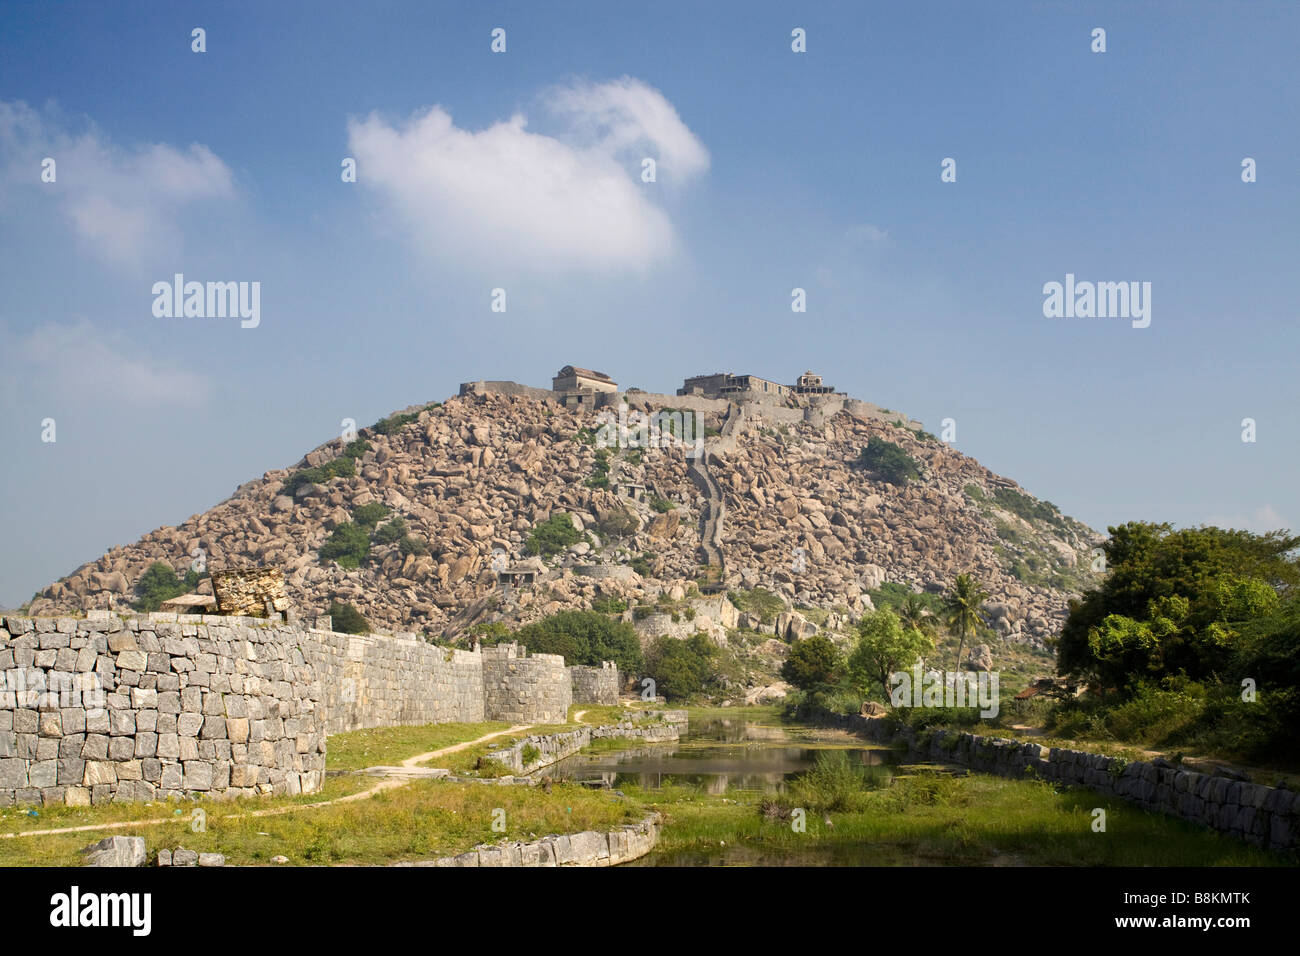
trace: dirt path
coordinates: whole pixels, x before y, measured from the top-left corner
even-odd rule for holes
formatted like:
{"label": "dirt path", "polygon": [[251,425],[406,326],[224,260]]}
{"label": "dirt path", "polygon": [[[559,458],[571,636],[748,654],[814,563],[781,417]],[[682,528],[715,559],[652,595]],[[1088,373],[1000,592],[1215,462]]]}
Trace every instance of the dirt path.
{"label": "dirt path", "polygon": [[[406,784],[427,774],[399,774],[382,779],[368,789],[331,800],[252,811],[235,815],[232,819],[264,817],[302,810],[324,807],[368,798],[381,791]],[[157,825],[173,822],[177,819],[174,815],[169,817],[98,824],[0,834],[0,839],[110,830]],[[508,729],[487,734],[475,739],[406,758],[399,767],[403,770],[419,770],[418,763],[460,751],[503,735],[520,733],[534,725],[517,725]],[[584,711],[575,716],[581,718]]]}

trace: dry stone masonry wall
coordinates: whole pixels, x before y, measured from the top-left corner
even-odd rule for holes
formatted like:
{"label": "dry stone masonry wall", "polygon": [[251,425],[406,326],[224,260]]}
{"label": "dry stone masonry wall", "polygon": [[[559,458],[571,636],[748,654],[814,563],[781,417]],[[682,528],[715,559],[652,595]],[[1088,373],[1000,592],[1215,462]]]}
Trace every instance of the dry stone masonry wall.
{"label": "dry stone masonry wall", "polygon": [[103,611],[86,619],[5,617],[0,635],[0,805],[34,803],[75,805],[210,795],[294,794],[319,789],[324,773],[325,738],[318,675],[295,642],[285,640],[282,631],[250,618],[203,618],[196,615],[154,614],[126,620]]}
{"label": "dry stone masonry wall", "polygon": [[593,667],[576,665],[569,668],[572,688],[573,704],[614,705],[618,703],[620,684],[617,667],[611,662],[604,662],[603,667]]}
{"label": "dry stone masonry wall", "polygon": [[[566,722],[573,695],[571,674],[560,655],[528,655],[514,644],[472,652],[440,648],[407,636],[350,635],[267,619],[165,612],[125,618],[107,611],[91,611],[86,619],[7,617],[0,620],[0,806],[19,804],[101,805],[107,802],[314,792],[323,782],[327,734],[364,727],[491,720],[533,724]],[[579,677],[583,696],[605,703],[618,681],[613,665]]]}
{"label": "dry stone masonry wall", "polygon": [[[510,746],[487,753],[482,759],[501,762],[515,774],[523,775],[531,773],[578,752],[589,745],[593,740],[614,738],[639,740],[648,743],[676,741],[688,723],[686,711],[661,711],[630,714],[628,718],[617,723],[593,727],[582,727],[575,730],[543,735],[529,735]],[[530,760],[524,760],[524,751],[531,749]]]}
{"label": "dry stone masonry wall", "polygon": [[312,630],[309,635],[309,655],[322,674],[327,732],[331,734],[360,728],[448,722],[477,722],[485,720],[482,658],[479,653],[441,648],[412,637],[344,634],[330,631]]}
{"label": "dry stone masonry wall", "polygon": [[567,721],[573,695],[568,671],[561,655],[539,654],[528,657],[526,651],[513,642],[484,648],[481,652],[485,710],[488,718],[513,723],[561,723]]}

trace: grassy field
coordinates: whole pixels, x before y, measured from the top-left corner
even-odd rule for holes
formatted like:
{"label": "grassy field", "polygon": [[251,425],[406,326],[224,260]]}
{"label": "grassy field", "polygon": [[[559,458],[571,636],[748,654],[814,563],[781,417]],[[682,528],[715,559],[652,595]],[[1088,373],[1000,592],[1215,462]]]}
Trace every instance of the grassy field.
{"label": "grassy field", "polygon": [[400,764],[403,759],[508,729],[511,725],[504,722],[481,722],[477,723],[453,723],[400,727],[388,727],[353,731],[330,736],[327,741],[327,770],[358,770],[373,766]]}
{"label": "grassy field", "polygon": [[[862,795],[860,811],[831,814],[829,827],[820,813],[807,813],[805,833],[794,832],[790,823],[766,818],[759,813],[760,793],[734,791],[721,798],[684,787],[642,792],[631,786],[624,791],[665,814],[665,825],[656,854],[713,857],[729,846],[731,856],[751,856],[755,862],[773,858],[811,863],[830,861],[865,865],[1206,866],[1259,866],[1296,864],[1296,856],[1264,852],[1222,835],[1080,790],[1057,791],[1043,782],[1006,780],[978,775],[953,777],[926,774],[896,779],[891,786]],[[1106,809],[1106,832],[1092,832],[1093,809]]]}
{"label": "grassy field", "polygon": [[[477,844],[529,839],[546,834],[610,828],[640,820],[646,811],[637,803],[611,794],[558,784],[549,795],[539,788],[432,781],[421,781],[380,792],[363,800],[265,817],[240,816],[240,802],[206,804],[206,832],[193,833],[188,820],[180,817],[161,825],[140,826],[114,832],[145,836],[150,861],[160,849],[181,846],[199,852],[223,853],[230,865],[267,865],[275,855],[285,855],[291,865],[383,864],[463,853]],[[73,866],[81,864],[80,850],[106,834],[74,833],[0,840],[0,866],[40,865]],[[494,820],[503,820],[504,831],[493,830]]]}

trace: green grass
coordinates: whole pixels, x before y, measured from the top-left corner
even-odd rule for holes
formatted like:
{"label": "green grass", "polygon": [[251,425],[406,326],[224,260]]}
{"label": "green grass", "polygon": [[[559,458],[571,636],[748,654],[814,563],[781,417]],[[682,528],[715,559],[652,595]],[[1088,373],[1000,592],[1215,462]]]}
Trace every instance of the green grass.
{"label": "green grass", "polygon": [[[539,788],[519,786],[496,787],[447,781],[421,781],[377,793],[368,799],[269,817],[236,818],[233,811],[241,806],[236,802],[208,805],[207,832],[192,833],[186,820],[113,832],[144,836],[150,861],[160,849],[182,846],[196,851],[222,853],[231,865],[265,865],[276,855],[285,855],[291,865],[381,864],[451,855],[469,850],[477,844],[530,839],[552,833],[571,833],[589,829],[604,830],[640,820],[646,812],[640,805],[611,794],[568,785],[556,785],[550,795]],[[0,841],[0,865],[80,866],[80,849],[101,838],[104,833],[78,833]],[[496,809],[505,810],[505,832],[491,829]]]}
{"label": "green grass", "polygon": [[596,726],[614,724],[628,718],[633,711],[620,705],[573,704],[569,710],[569,723],[578,723],[576,716],[580,712],[584,714],[580,724]]}
{"label": "green grass", "polygon": [[377,728],[353,731],[332,735],[327,739],[327,770],[358,770],[373,766],[390,766],[400,764],[404,759],[508,729],[511,725],[505,722],[493,722],[432,724],[413,726]]}
{"label": "green grass", "polygon": [[[656,853],[719,853],[721,844],[766,857],[814,862],[843,853],[837,861],[868,865],[977,865],[999,862],[1026,865],[1099,866],[1202,866],[1295,864],[1294,855],[1270,853],[1173,818],[1152,814],[1080,789],[1059,791],[1040,781],[925,773],[896,779],[892,786],[860,794],[855,812],[830,812],[831,826],[826,825],[820,812],[806,813],[806,833],[793,832],[790,822],[765,818],[758,809],[765,796],[755,791],[730,791],[725,798],[707,796],[694,788],[675,786],[648,792],[629,785],[624,791],[665,814],[665,826]],[[1093,808],[1106,808],[1107,832],[1092,832]]]}
{"label": "green grass", "polygon": [[[505,749],[529,736],[552,734],[575,730],[582,725],[570,724],[536,725],[521,733],[500,736],[486,742],[423,763],[422,766],[445,768],[457,774],[472,774],[476,771],[479,758],[493,750]],[[486,767],[483,772],[478,774],[484,776],[500,776],[512,772],[501,765],[492,764]]]}

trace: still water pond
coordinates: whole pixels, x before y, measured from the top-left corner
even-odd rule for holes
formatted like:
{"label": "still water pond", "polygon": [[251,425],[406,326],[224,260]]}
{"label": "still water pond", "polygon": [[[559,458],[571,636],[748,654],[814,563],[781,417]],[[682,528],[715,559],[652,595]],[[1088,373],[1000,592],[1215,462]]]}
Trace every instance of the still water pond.
{"label": "still water pond", "polygon": [[731,718],[693,719],[679,742],[601,753],[578,754],[556,763],[549,772],[554,778],[594,783],[601,782],[615,789],[634,784],[645,789],[660,789],[664,784],[689,785],[716,796],[734,790],[781,792],[792,778],[812,768],[818,755],[831,749],[843,751],[853,761],[866,766],[894,765],[896,757],[891,750],[859,746],[850,737],[818,735],[804,728],[788,727],[743,717]]}
{"label": "still water pond", "polygon": [[[780,724],[774,719],[739,716],[693,719],[679,742],[601,753],[577,754],[552,766],[551,776],[619,788],[632,785],[651,791],[667,785],[688,786],[712,795],[749,791],[779,793],[786,790],[792,780],[813,767],[818,756],[832,749],[845,753],[850,760],[868,767],[898,767],[898,756],[889,749],[865,746],[858,739],[842,734]],[[802,851],[778,850],[727,841],[729,845],[706,849],[672,850],[659,849],[627,866],[859,866],[905,862],[883,858],[881,849],[867,845],[815,844]]]}

